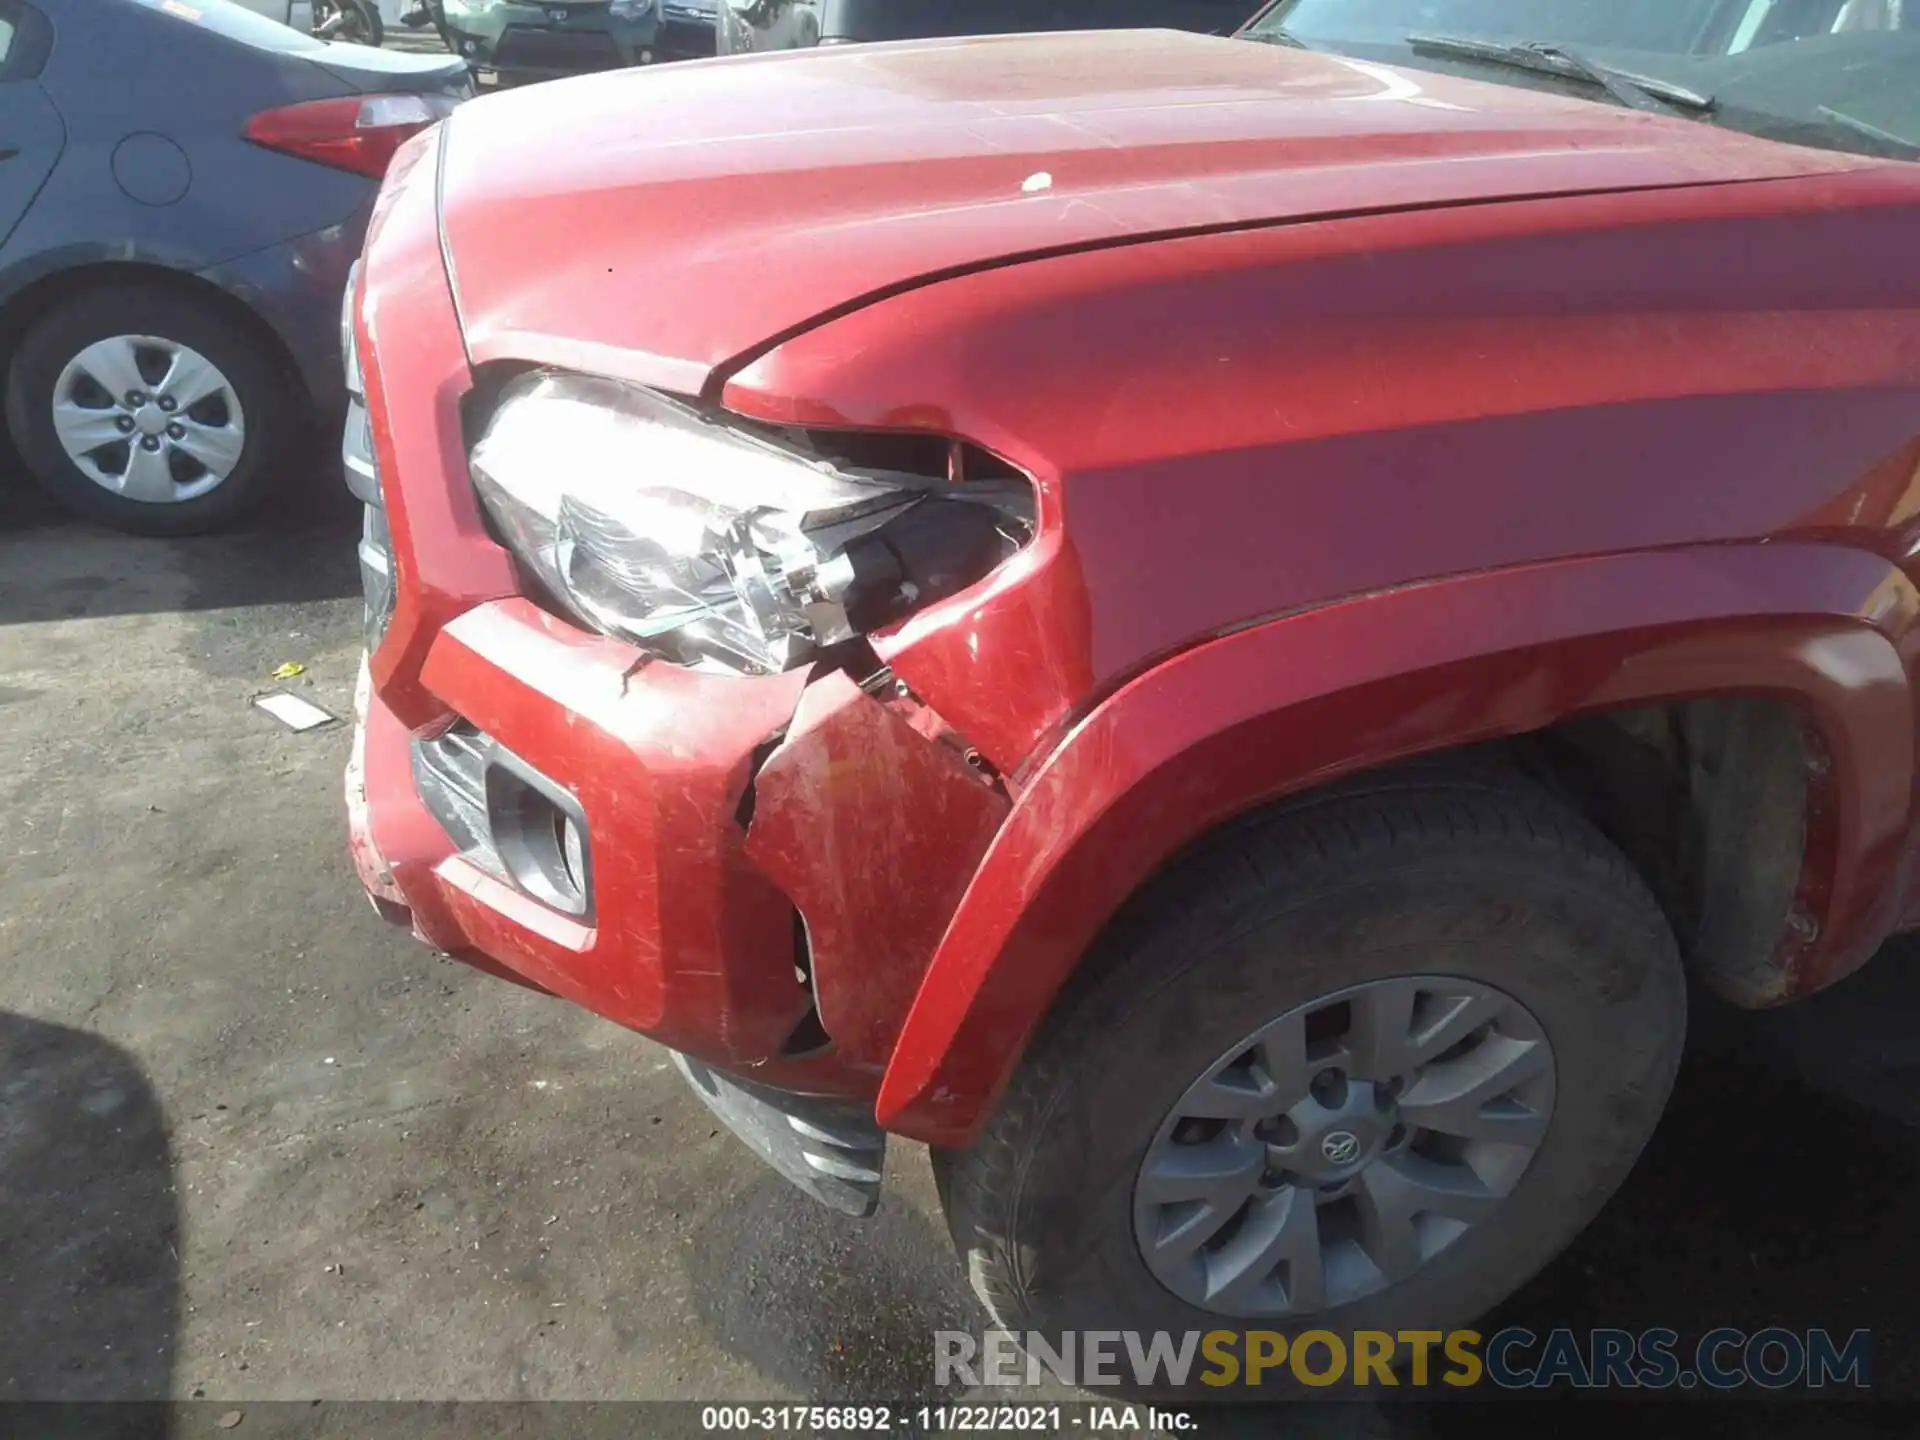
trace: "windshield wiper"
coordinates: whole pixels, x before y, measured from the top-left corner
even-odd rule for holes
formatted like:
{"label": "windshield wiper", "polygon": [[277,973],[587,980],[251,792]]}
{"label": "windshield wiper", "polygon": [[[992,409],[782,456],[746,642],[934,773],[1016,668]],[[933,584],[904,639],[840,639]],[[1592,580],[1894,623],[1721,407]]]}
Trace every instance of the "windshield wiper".
{"label": "windshield wiper", "polygon": [[1601,88],[1625,107],[1656,113],[1674,109],[1705,115],[1717,108],[1714,98],[1673,82],[1602,64],[1566,47],[1546,42],[1506,42],[1417,33],[1406,36],[1406,42],[1415,52],[1445,55],[1570,79],[1582,80]]}
{"label": "windshield wiper", "polygon": [[1238,32],[1238,38],[1246,39],[1298,49],[1307,50],[1313,48],[1284,26],[1270,26],[1255,30],[1246,30]]}
{"label": "windshield wiper", "polygon": [[1883,147],[1889,148],[1906,157],[1920,156],[1920,142],[1888,131],[1859,118],[1825,105],[1817,107],[1817,115],[1830,125],[1875,142]]}

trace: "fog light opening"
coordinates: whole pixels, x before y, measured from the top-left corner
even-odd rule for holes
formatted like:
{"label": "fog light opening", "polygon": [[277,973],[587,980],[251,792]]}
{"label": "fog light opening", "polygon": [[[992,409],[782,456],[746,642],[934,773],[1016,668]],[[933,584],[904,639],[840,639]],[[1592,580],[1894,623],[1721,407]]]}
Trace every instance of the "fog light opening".
{"label": "fog light opening", "polygon": [[505,749],[497,747],[489,754],[485,782],[487,820],[495,852],[508,879],[529,896],[569,916],[590,921],[593,909],[592,859],[588,828],[579,802],[566,790]]}

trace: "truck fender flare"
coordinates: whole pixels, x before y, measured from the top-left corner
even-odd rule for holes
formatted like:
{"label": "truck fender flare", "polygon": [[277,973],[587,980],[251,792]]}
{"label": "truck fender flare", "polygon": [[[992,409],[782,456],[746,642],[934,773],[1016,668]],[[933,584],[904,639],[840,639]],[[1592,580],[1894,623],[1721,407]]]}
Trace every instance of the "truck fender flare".
{"label": "truck fender flare", "polygon": [[1793,700],[1816,729],[1826,752],[1826,820],[1804,863],[1820,869],[1819,948],[1860,958],[1892,928],[1915,785],[1913,699],[1902,650],[1920,628],[1920,599],[1902,572],[1877,555],[1836,545],[1786,541],[1623,554],[1482,572],[1355,597],[1245,627],[1186,649],[1137,675],[1081,713],[1028,776],[939,942],[889,1060],[875,1112],[886,1129],[944,1146],[970,1143],[1068,976],[1121,903],[1187,844],[1233,817],[1299,791],[1391,761],[1539,729],[1579,713],[1729,693]]}

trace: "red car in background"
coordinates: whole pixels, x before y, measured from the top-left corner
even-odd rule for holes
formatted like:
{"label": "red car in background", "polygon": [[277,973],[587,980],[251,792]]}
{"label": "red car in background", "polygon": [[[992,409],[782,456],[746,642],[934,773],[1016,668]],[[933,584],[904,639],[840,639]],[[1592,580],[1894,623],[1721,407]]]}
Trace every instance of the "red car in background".
{"label": "red car in background", "polygon": [[1920,643],[1920,18],[1894,0],[1283,0],[1238,38],[1118,31],[834,49],[615,74],[477,101],[405,150],[386,183],[349,309],[355,347],[347,466],[367,509],[368,663],[349,791],[354,857],[377,906],[436,947],[655,1037],[748,1143],[820,1198],[859,1214],[873,1206],[888,1134],[932,1144],[953,1234],[994,1317],[1015,1330],[1205,1330],[1232,1316],[1288,1329],[1444,1329],[1486,1311],[1576,1235],[1627,1173],[1660,1116],[1683,1044],[1686,976],[1745,1007],[1792,1001],[1846,974],[1920,914],[1914,682]]}

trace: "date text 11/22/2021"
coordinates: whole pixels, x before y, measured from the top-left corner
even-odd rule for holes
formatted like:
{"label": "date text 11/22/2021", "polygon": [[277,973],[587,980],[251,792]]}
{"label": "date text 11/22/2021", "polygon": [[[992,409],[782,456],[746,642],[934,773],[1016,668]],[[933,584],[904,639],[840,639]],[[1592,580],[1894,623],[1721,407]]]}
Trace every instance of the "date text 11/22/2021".
{"label": "date text 11/22/2021", "polygon": [[1024,1433],[1053,1436],[1068,1433],[1068,1427],[1092,1432],[1109,1431],[1154,1435],[1183,1433],[1194,1429],[1196,1421],[1188,1412],[1137,1405],[1081,1405],[961,1404],[890,1407],[886,1405],[723,1405],[702,1407],[700,1428],[708,1432],[765,1432],[806,1434],[882,1432],[900,1430],[918,1434],[951,1433]]}

